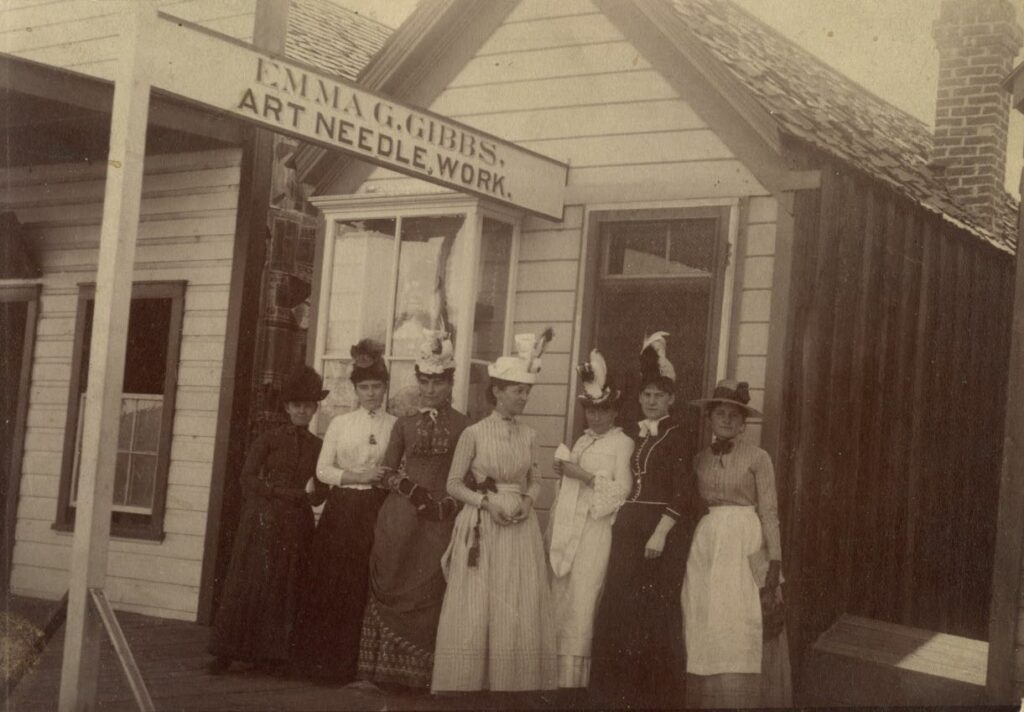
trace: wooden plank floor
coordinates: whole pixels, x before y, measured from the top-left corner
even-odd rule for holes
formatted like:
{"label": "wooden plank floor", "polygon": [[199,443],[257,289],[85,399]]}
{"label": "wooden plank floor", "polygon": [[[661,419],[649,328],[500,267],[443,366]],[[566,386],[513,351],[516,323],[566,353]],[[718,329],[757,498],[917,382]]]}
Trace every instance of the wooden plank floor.
{"label": "wooden plank floor", "polygon": [[[217,676],[206,675],[205,668],[210,659],[205,650],[209,629],[196,624],[155,618],[129,613],[118,613],[118,617],[158,710],[323,710],[564,709],[566,698],[550,693],[487,693],[444,696],[387,694],[343,687],[313,685],[306,681],[276,678],[250,671]],[[7,710],[14,712],[57,709],[63,638],[62,629],[54,637],[32,670],[25,675],[8,701]],[[98,710],[134,710],[134,701],[109,641],[104,641],[101,657]]]}

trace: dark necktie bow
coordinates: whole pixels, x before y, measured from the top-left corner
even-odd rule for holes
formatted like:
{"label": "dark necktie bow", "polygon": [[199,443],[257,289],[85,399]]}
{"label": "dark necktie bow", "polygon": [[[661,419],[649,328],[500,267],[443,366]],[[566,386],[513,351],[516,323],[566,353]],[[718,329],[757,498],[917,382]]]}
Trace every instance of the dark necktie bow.
{"label": "dark necktie bow", "polygon": [[734,446],[734,442],[731,440],[714,440],[711,445],[711,450],[712,454],[720,456],[731,452]]}

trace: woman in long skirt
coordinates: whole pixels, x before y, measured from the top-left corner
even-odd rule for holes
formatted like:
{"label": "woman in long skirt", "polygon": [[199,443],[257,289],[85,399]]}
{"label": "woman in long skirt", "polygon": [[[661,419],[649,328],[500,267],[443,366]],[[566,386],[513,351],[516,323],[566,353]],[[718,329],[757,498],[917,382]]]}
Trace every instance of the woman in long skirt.
{"label": "woman in long skirt", "polygon": [[550,336],[550,329],[535,345],[532,335],[516,336],[519,357],[502,357],[489,366],[491,400],[496,404],[492,414],[464,431],[458,443],[447,483],[448,493],[466,505],[457,517],[451,542],[442,562],[448,582],[438,629],[431,691],[511,691],[553,689],[558,685],[555,637],[542,536],[533,506],[540,489],[535,431],[517,421],[524,408],[539,367],[539,355]]}
{"label": "woman in long skirt", "polygon": [[580,396],[588,427],[573,447],[569,460],[555,459],[554,470],[563,478],[549,520],[549,558],[553,572],[552,589],[556,621],[560,688],[586,688],[590,679],[591,649],[594,618],[604,584],[612,538],[612,526],[616,513],[632,489],[630,462],[635,443],[615,423],[620,392],[608,385],[606,364],[598,351],[593,350],[588,363],[578,367],[584,391]]}
{"label": "woman in long skirt", "polygon": [[446,481],[458,438],[470,422],[466,416],[450,407],[454,371],[453,344],[436,331],[422,350],[415,367],[419,393],[419,413],[397,419],[382,465],[386,468],[385,483],[390,492],[378,514],[370,560],[370,591],[363,622],[359,661],[359,678],[375,683],[425,690],[430,686],[436,633],[446,586],[440,560],[448,546],[458,503],[445,492]]}
{"label": "woman in long skirt", "polygon": [[789,660],[781,610],[781,546],[774,472],[769,453],[740,438],[747,417],[760,415],[750,405],[747,384],[729,380],[719,382],[711,398],[693,402],[705,408],[715,440],[697,456],[696,466],[701,496],[711,509],[697,527],[688,561],[686,577],[681,596],[687,650],[688,706],[696,708],[721,708],[779,707],[791,705]]}
{"label": "woman in long skirt", "polygon": [[675,400],[675,371],[666,357],[663,331],[646,340],[641,356],[640,403],[645,419],[640,422],[631,463],[633,490],[615,519],[604,593],[595,622],[590,689],[603,705],[645,708],[680,708],[685,703],[685,652],[682,641],[681,616],[678,602],[693,529],[703,510],[692,469],[693,433],[668,412]]}
{"label": "woman in long skirt", "polygon": [[356,410],[335,417],[328,426],[316,470],[317,478],[331,489],[313,539],[310,575],[298,626],[302,647],[302,667],[307,675],[315,679],[340,683],[352,682],[356,675],[363,615],[367,598],[370,554],[378,511],[387,493],[380,485],[383,472],[380,463],[386,450],[396,418],[382,409],[389,375],[382,359],[383,345],[364,339],[352,348],[353,364],[350,376],[359,406]]}
{"label": "woman in long skirt", "polygon": [[209,666],[209,673],[218,674],[227,671],[233,660],[254,663],[270,671],[279,672],[288,661],[295,639],[293,633],[301,589],[304,585],[314,521],[311,505],[312,482],[322,441],[308,430],[308,425],[321,400],[326,396],[320,377],[312,368],[302,368],[292,374],[282,388],[281,399],[291,422],[262,434],[251,446],[241,473],[241,485],[245,497],[220,605],[216,614],[208,649],[216,657]]}

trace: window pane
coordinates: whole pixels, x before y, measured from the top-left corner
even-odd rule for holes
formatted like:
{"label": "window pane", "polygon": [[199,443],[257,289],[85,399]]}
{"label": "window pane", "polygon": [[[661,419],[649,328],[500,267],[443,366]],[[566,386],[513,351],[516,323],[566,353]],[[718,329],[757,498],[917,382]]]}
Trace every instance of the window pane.
{"label": "window pane", "polygon": [[133,451],[137,453],[142,452],[155,454],[158,450],[162,411],[162,401],[149,399],[134,400],[136,418]]}
{"label": "window pane", "polygon": [[113,491],[113,502],[114,506],[127,504],[128,498],[129,465],[130,457],[129,453],[119,452],[116,458],[114,490]]}
{"label": "window pane", "polygon": [[131,450],[131,445],[133,433],[133,428],[135,420],[135,412],[137,408],[137,399],[122,397],[121,402],[121,406],[118,441],[118,450],[127,452]]}
{"label": "window pane", "polygon": [[[169,298],[135,299],[131,300],[126,351],[125,369],[122,388],[124,392],[154,394],[163,394],[167,362],[168,341],[173,300]],[[90,300],[86,303],[82,350],[83,354],[81,388],[83,393],[87,388],[94,301]]]}
{"label": "window pane", "polygon": [[607,223],[603,226],[606,232],[605,239],[608,245],[608,260],[607,275],[640,275],[663,274],[667,271],[665,261],[667,245],[667,225],[662,221],[629,223]]}
{"label": "window pane", "polygon": [[463,280],[473,277],[457,267],[461,244],[458,235],[464,221],[464,216],[410,217],[402,220],[401,235],[401,246],[392,337],[391,356],[401,358],[415,358],[423,341],[423,331],[444,324],[453,337],[458,316],[456,296]]}
{"label": "window pane", "polygon": [[613,222],[603,224],[604,239],[607,251],[607,275],[632,276],[710,276],[713,271],[717,244],[718,222],[714,217],[667,221]]}
{"label": "window pane", "polygon": [[317,434],[321,436],[325,433],[327,427],[333,417],[348,412],[354,408],[356,404],[354,388],[348,378],[349,372],[349,360],[335,359],[325,359],[323,363],[323,388],[329,390],[328,396],[321,402],[318,410],[314,429]]}
{"label": "window pane", "polygon": [[125,504],[131,507],[138,507],[152,510],[155,487],[157,457],[153,455],[136,454],[131,456],[131,466],[128,493]]}
{"label": "window pane", "polygon": [[669,258],[669,270],[670,274],[703,275],[710,276],[713,270],[717,240],[717,220],[712,218],[675,221],[670,227]]}
{"label": "window pane", "polygon": [[399,416],[408,415],[416,412],[419,404],[419,395],[414,368],[414,361],[393,361],[389,364],[390,374],[390,379],[387,410],[394,415]]}
{"label": "window pane", "polygon": [[134,299],[131,301],[123,392],[130,393],[163,394],[167,361],[168,337],[173,299],[168,298]]}
{"label": "window pane", "polygon": [[489,378],[487,371],[487,364],[481,363],[472,363],[470,368],[469,391],[467,406],[467,414],[474,423],[490,413],[492,406],[488,400],[486,395]]}
{"label": "window pane", "polygon": [[489,361],[493,361],[502,355],[504,339],[513,226],[486,217],[483,222],[480,256],[480,282],[475,304],[472,358]]}
{"label": "window pane", "polygon": [[385,343],[388,321],[389,292],[386,286],[391,285],[394,242],[396,223],[394,219],[351,221],[339,224],[334,250],[327,309],[328,319],[325,337],[325,353],[348,357],[350,347],[361,339],[369,337]]}

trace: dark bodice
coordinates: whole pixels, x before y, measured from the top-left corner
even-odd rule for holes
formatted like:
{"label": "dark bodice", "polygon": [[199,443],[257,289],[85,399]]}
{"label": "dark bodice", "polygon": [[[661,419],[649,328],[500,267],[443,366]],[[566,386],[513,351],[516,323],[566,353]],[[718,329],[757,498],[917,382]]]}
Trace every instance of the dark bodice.
{"label": "dark bodice", "polygon": [[464,429],[470,425],[469,417],[447,405],[437,410],[436,420],[432,419],[429,412],[400,417],[394,425],[382,465],[396,470],[403,468],[406,476],[416,484],[436,493],[444,493],[450,466],[457,442]]}
{"label": "dark bodice", "polygon": [[660,422],[658,435],[641,437],[637,432],[631,433],[636,444],[631,461],[631,466],[634,482],[628,502],[660,503],[665,506],[664,513],[676,519],[684,518],[695,523],[703,513],[704,505],[699,495],[697,479],[693,469],[695,450],[692,444],[695,440],[692,433],[678,420],[669,418]]}
{"label": "dark bodice", "polygon": [[322,442],[306,428],[287,424],[274,429],[258,437],[249,450],[241,476],[242,491],[249,496],[273,497],[301,503],[306,501],[305,487],[308,480],[315,475],[316,465]]}

